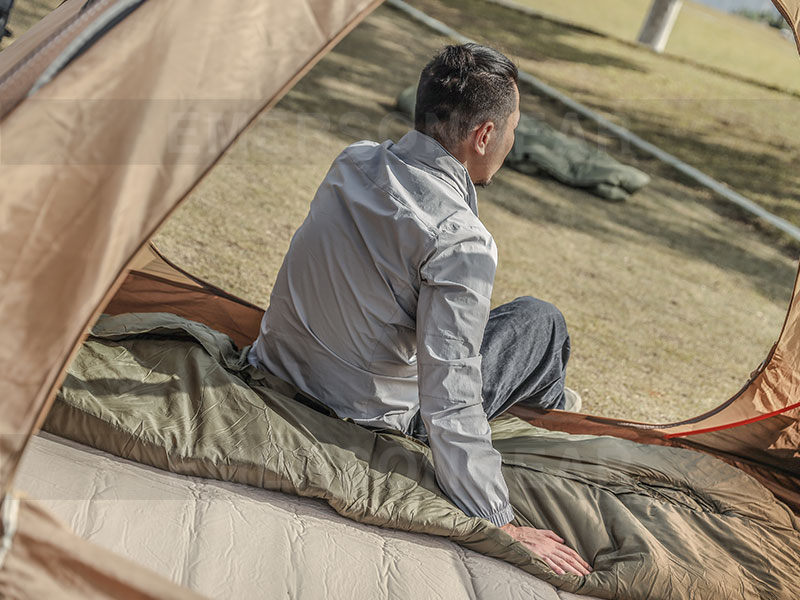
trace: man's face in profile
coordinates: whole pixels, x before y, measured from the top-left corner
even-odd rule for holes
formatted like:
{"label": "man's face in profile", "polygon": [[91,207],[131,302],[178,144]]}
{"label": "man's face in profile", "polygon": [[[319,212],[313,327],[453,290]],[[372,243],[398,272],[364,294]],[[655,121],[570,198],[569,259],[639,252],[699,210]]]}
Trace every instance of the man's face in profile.
{"label": "man's face in profile", "polygon": [[486,147],[486,152],[484,156],[485,166],[480,175],[474,182],[476,186],[485,187],[491,183],[493,175],[501,168],[505,159],[513,146],[515,139],[515,130],[519,123],[520,117],[519,100],[520,100],[518,88],[515,86],[515,109],[505,122],[501,130],[494,129]]}

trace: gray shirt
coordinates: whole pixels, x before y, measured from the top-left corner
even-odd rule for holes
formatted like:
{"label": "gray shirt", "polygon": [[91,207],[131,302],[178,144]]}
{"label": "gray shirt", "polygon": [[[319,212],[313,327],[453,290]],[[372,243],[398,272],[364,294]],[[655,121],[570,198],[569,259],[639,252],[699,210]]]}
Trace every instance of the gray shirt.
{"label": "gray shirt", "polygon": [[433,139],[413,129],[397,143],[360,141],[348,147],[335,160],[312,201],[308,215],[295,234],[278,276],[249,359],[331,407],[339,415],[364,425],[395,428],[408,434],[412,418],[419,411],[428,434],[438,484],[465,513],[502,525],[513,519],[499,453],[493,448],[481,398],[480,347],[489,312],[497,256],[493,238],[478,218],[476,192],[465,166]]}

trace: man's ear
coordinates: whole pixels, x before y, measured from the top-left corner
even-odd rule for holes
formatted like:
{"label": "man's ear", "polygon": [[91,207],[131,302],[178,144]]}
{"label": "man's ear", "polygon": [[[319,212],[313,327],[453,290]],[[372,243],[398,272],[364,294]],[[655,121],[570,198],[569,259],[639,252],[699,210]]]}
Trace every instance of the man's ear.
{"label": "man's ear", "polygon": [[487,147],[495,130],[495,124],[491,121],[487,121],[481,125],[475,130],[473,138],[474,149],[479,155],[484,156],[486,153]]}

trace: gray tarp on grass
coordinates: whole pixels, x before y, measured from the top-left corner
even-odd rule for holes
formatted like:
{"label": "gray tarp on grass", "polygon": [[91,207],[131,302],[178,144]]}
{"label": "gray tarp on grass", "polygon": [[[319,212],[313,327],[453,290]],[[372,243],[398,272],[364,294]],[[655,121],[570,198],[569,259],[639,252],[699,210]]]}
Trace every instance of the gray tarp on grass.
{"label": "gray tarp on grass", "polygon": [[[609,201],[623,201],[636,191],[649,183],[651,177],[634,167],[622,164],[605,152],[577,138],[558,131],[542,121],[523,114],[518,125],[514,144],[506,160],[507,166],[526,174],[536,174],[541,171],[569,186],[583,188]],[[397,108],[405,113],[414,116],[416,86],[411,86],[402,91],[397,100]]]}
{"label": "gray tarp on grass", "polygon": [[595,567],[589,577],[558,576],[488,521],[467,517],[450,503],[436,485],[428,448],[413,440],[391,433],[378,433],[324,414],[298,401],[291,386],[247,365],[245,350],[237,350],[227,337],[197,323],[166,314],[131,314],[101,318],[76,358],[44,426],[45,430],[120,456],[174,472],[243,483],[326,500],[340,514],[365,523],[446,537],[474,550],[507,561],[563,589],[605,598],[628,599],[727,598],[794,598],[800,581],[800,535],[797,518],[754,479],[714,458],[688,450],[642,445],[610,437],[576,436],[539,430],[511,416],[493,421],[494,442],[504,456],[504,472],[519,523],[556,530]]}

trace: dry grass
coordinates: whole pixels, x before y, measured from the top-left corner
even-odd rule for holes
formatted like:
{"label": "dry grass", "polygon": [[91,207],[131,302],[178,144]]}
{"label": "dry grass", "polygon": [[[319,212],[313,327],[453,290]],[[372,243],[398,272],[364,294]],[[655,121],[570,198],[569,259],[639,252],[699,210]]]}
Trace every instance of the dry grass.
{"label": "dry grass", "polygon": [[[800,172],[793,166],[800,151],[800,120],[793,117],[800,112],[800,98],[738,80],[659,55],[640,47],[613,39],[578,31],[549,21],[522,16],[518,12],[477,0],[415,0],[414,4],[469,36],[499,46],[516,58],[520,66],[572,97],[728,185],[796,225],[800,224]],[[564,117],[559,115],[555,124],[560,124]],[[793,49],[787,42],[787,52]]]}
{"label": "dry grass", "polygon": [[[627,204],[614,206],[578,190],[504,169],[490,188],[480,191],[481,215],[497,240],[501,256],[494,297],[495,305],[526,293],[551,300],[565,312],[572,333],[574,353],[570,368],[569,383],[583,392],[587,411],[620,417],[657,421],[691,416],[734,393],[765,355],[780,328],[794,274],[794,263],[750,227],[718,213],[719,204],[706,192],[675,181],[674,174],[657,163],[624,156],[655,176],[652,184]],[[171,258],[226,288],[264,305],[293,230],[300,224],[316,187],[334,157],[347,144],[359,139],[399,139],[408,124],[391,112],[395,96],[414,79],[427,58],[444,42],[390,9],[383,7],[352,33],[273,110],[254,127],[164,228],[157,240]],[[524,108],[557,123],[564,118],[558,110],[525,93]],[[611,141],[585,129],[584,133],[618,152]]]}
{"label": "dry grass", "polygon": [[[668,55],[684,58],[769,85],[800,92],[800,66],[795,45],[774,28],[735,15],[727,14],[690,0],[685,0],[665,50]],[[529,7],[542,14],[597,31],[613,37],[632,42],[636,40],[652,0],[536,0],[513,0],[519,4]]]}
{"label": "dry grass", "polygon": [[[526,293],[550,300],[563,309],[570,327],[574,350],[568,382],[583,392],[587,412],[658,422],[690,416],[721,401],[737,389],[764,356],[780,330],[796,264],[754,227],[730,218],[732,212],[706,192],[677,179],[674,173],[653,161],[645,160],[523,89],[523,109],[596,142],[655,176],[652,184],[624,205],[607,204],[584,192],[503,169],[492,186],[480,192],[481,216],[497,240],[501,259],[493,298],[495,305]],[[381,8],[337,47],[274,110],[258,120],[158,234],[157,241],[166,254],[191,271],[239,295],[264,305],[292,234],[305,215],[309,201],[333,158],[345,145],[359,139],[399,139],[409,124],[391,112],[396,94],[415,79],[422,65],[444,41],[388,8]],[[750,193],[756,192],[794,216],[798,177],[790,167],[800,126],[784,118],[778,108],[796,112],[798,100],[700,70],[606,38],[587,35],[536,19],[526,19],[475,0],[415,0],[415,4],[439,16],[467,34],[501,44],[522,66],[680,155]],[[19,0],[14,17],[46,13],[59,0]]]}

